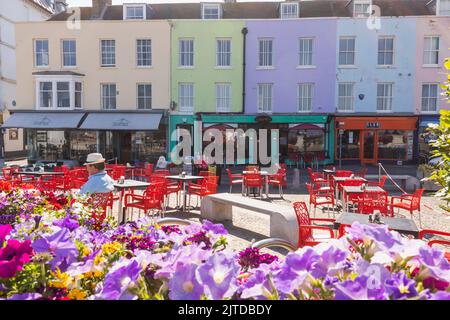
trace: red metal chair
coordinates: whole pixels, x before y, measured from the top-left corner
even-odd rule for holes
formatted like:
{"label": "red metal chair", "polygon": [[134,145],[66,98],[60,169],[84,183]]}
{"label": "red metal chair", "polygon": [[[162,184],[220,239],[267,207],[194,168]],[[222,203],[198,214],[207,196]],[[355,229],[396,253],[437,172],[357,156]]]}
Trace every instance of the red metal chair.
{"label": "red metal chair", "polygon": [[231,170],[228,167],[226,170],[228,175],[230,188],[230,194],[232,191],[232,187],[235,183],[236,184],[242,185],[243,181],[243,175],[241,174],[232,174]]}
{"label": "red metal chair", "polygon": [[380,188],[384,188],[385,183],[387,179],[387,176],[385,175],[383,175],[380,179],[379,181],[368,182],[368,185],[371,186],[379,186]]}
{"label": "red metal chair", "polygon": [[318,173],[313,172],[312,168],[310,167],[307,168],[307,169],[310,176],[311,182],[316,183],[325,183],[329,181],[324,173]]}
{"label": "red metal chair", "polygon": [[311,205],[314,205],[314,218],[316,214],[316,210],[317,206],[320,206],[327,205],[327,210],[329,213],[329,205],[331,205],[334,210],[335,203],[334,192],[331,190],[326,190],[316,189],[310,184],[306,184],[310,197],[309,201],[310,207],[310,211],[311,209]]}
{"label": "red metal chair", "polygon": [[112,172],[111,176],[113,180],[119,180],[121,177],[125,177],[126,175],[126,170],[127,170],[126,166],[120,165],[114,165],[112,168]]}
{"label": "red metal chair", "polygon": [[389,206],[388,196],[387,192],[383,191],[378,191],[366,190],[361,197],[354,200],[354,202],[358,204],[358,213],[367,214],[373,214],[376,209],[384,216],[392,216],[392,210],[389,209],[390,205]]}
{"label": "red metal chair", "polygon": [[286,170],[284,169],[279,169],[277,173],[269,176],[268,179],[269,179],[268,182],[269,186],[278,186],[280,197],[283,198],[283,189],[282,189],[284,181],[285,181],[286,177]]}
{"label": "red metal chair", "polygon": [[335,176],[338,177],[351,177],[354,173],[352,171],[348,170],[336,170]]}
{"label": "red metal chair", "polygon": [[100,228],[102,223],[105,219],[107,215],[107,209],[112,195],[111,191],[110,193],[97,193],[91,194],[89,202],[91,203],[94,210],[92,213],[92,216],[95,222],[95,226],[96,228]]}
{"label": "red metal chair", "polygon": [[160,211],[162,216],[164,216],[164,187],[159,183],[152,183],[144,192],[142,195],[140,195],[133,193],[127,193],[125,196],[124,206],[126,211],[130,208],[134,208],[139,209],[139,218],[140,216],[140,212],[144,210],[144,214],[148,214],[149,210],[153,219],[153,210]]}
{"label": "red metal chair", "polygon": [[[295,202],[293,204],[294,210],[296,214],[298,225],[299,230],[299,234],[298,247],[300,248],[306,246],[314,246],[322,242],[325,242],[335,238],[334,231],[332,228],[324,226],[313,225],[313,222],[317,221],[330,222],[334,222],[336,219],[314,218],[310,218],[310,215],[306,205],[304,202]],[[313,230],[319,230],[328,231],[330,235],[322,235],[314,234]]]}
{"label": "red metal chair", "polygon": [[[361,184],[365,184],[363,180],[352,180],[348,179],[350,180],[343,181],[338,184],[338,189],[341,194],[343,194],[343,187],[346,186],[354,186],[358,187],[363,185]],[[357,201],[358,195],[356,194],[349,194],[345,196],[347,197],[346,201],[354,202],[356,199]]]}
{"label": "red metal chair", "polygon": [[200,203],[203,197],[217,192],[217,188],[219,177],[215,176],[207,176],[202,180],[200,184],[194,183],[189,183],[188,188],[188,193],[189,197],[188,202],[190,208],[191,198],[192,194],[197,196],[197,202],[196,207],[198,207],[198,199],[200,199]]}
{"label": "red metal chair", "polygon": [[412,219],[413,212],[417,210],[419,214],[419,224],[422,228],[421,222],[421,218],[420,214],[421,210],[421,198],[425,189],[418,189],[412,194],[404,194],[399,197],[391,197],[391,204],[392,216],[394,208],[398,208],[398,213],[402,209],[406,210],[410,213]]}
{"label": "red metal chair", "polygon": [[14,173],[16,173],[20,172],[20,168],[18,167],[5,167],[3,168],[2,169],[3,176],[2,179],[5,180],[9,181],[13,180],[14,176]]}
{"label": "red metal chair", "polygon": [[[430,247],[437,244],[437,245],[441,245],[450,247],[450,233],[436,230],[429,230],[425,229],[419,232],[419,239],[423,239],[426,234],[430,235],[434,235],[447,237],[447,239],[443,238],[429,240],[427,243]],[[446,251],[445,253],[445,257],[450,263],[450,251]]]}
{"label": "red metal chair", "polygon": [[246,192],[247,197],[249,193],[249,188],[258,188],[259,190],[260,198],[262,198],[263,181],[262,177],[260,173],[248,173],[243,176],[243,181]]}

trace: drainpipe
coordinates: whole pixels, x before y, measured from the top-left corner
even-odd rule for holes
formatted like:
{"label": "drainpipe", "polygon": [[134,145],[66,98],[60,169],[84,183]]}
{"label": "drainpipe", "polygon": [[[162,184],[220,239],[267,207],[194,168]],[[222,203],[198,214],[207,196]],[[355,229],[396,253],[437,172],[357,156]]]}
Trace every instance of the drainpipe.
{"label": "drainpipe", "polygon": [[248,32],[248,30],[245,26],[241,31],[243,35],[243,72],[242,70],[243,75],[242,94],[242,113],[245,114],[245,104],[246,88],[245,83],[246,79],[245,74],[246,76],[246,36]]}

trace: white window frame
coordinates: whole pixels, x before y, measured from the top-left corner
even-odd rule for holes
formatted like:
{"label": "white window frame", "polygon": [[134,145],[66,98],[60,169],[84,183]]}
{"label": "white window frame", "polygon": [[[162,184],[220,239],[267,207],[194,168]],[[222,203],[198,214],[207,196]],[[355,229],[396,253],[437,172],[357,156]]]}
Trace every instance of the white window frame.
{"label": "white window frame", "polygon": [[[450,16],[450,0],[437,0],[436,8],[436,12],[438,16]],[[446,10],[445,14],[442,13],[441,4],[442,1],[446,1],[448,5],[449,10]]]}
{"label": "white window frame", "polygon": [[[152,83],[137,83],[136,86],[136,108],[139,110],[151,110],[153,107],[153,88]],[[150,94],[149,96],[145,95],[141,97],[140,95],[139,97],[139,86],[150,86]],[[145,100],[149,98],[150,100],[150,107],[146,106],[143,108],[139,108],[139,100],[140,98]]]}
{"label": "white window frame", "polygon": [[[100,102],[101,110],[117,110],[117,84],[115,83],[101,83],[100,86]],[[113,108],[105,108],[105,105],[103,104],[104,100],[103,90],[103,86],[112,86],[110,85],[115,85],[115,93],[114,98],[115,96],[115,107]],[[108,98],[110,99],[114,96],[108,95]]]}
{"label": "white window frame", "polygon": [[[258,112],[263,113],[272,113],[273,109],[274,102],[273,89],[273,83],[258,83],[257,86],[257,108]],[[270,104],[270,108],[264,109],[264,105],[266,102]],[[261,98],[261,94],[263,95]]]}
{"label": "white window frame", "polygon": [[280,6],[280,19],[298,19],[299,17],[299,4],[294,2],[295,3],[281,3]]}
{"label": "white window frame", "polygon": [[[61,59],[62,67],[65,68],[69,69],[72,68],[77,68],[77,53],[76,46],[77,48],[77,43],[76,39],[62,39],[61,42]],[[64,42],[66,42],[67,41],[74,42],[75,44],[75,51],[71,51],[66,53],[64,50]],[[75,64],[73,65],[66,65],[64,60],[66,55],[73,56],[75,60]]]}
{"label": "white window frame", "polygon": [[[74,109],[79,110],[79,109],[83,109],[84,105],[83,89],[84,85],[82,81],[75,81],[74,88]],[[80,100],[81,106],[79,107],[76,106],[76,96],[77,92],[80,92]],[[81,85],[81,91],[77,91],[76,86],[77,83],[80,83]]]}
{"label": "white window frame", "polygon": [[[380,67],[391,67],[395,66],[396,61],[395,56],[396,47],[395,44],[396,40],[394,36],[390,36],[389,35],[385,36],[379,36],[377,40],[377,66]],[[379,42],[381,40],[389,40],[392,39],[392,64],[388,64],[384,63],[385,64],[379,64],[379,58],[380,54],[386,55],[386,54],[390,52],[385,48],[384,51],[380,51]]]}
{"label": "white window frame", "polygon": [[[355,83],[353,82],[340,82],[336,85],[338,85],[337,92],[337,100],[338,98],[337,105],[337,112],[347,113],[351,113],[355,112]],[[339,86],[342,85],[351,86],[352,90],[351,95],[340,96],[339,93]],[[340,106],[340,99],[347,99],[343,101],[350,101],[351,103],[351,109],[341,109]]]}
{"label": "white window frame", "polygon": [[[274,63],[273,50],[273,38],[258,38],[258,55],[257,59],[258,63],[258,69],[272,69],[274,68],[273,61]],[[268,51],[268,47],[267,43],[270,42],[271,44],[271,48],[270,52]],[[261,42],[267,42],[264,46],[263,44],[263,49],[261,52]],[[261,55],[263,55],[262,60],[261,59]],[[270,59],[270,63],[269,65],[269,61]]]}
{"label": "white window frame", "polygon": [[[341,67],[355,67],[356,65],[356,37],[354,36],[341,36],[343,37],[339,37],[338,42],[339,40],[338,47],[338,66]],[[349,51],[348,48],[344,51],[341,51],[341,45],[340,47],[341,41],[342,40],[346,40],[344,41],[353,40],[354,42],[354,49],[353,51]],[[347,64],[341,64],[340,57],[341,52],[346,54],[346,61],[347,63],[348,54],[352,54],[353,52],[353,63],[351,64],[345,63]],[[347,46],[348,47],[348,43]]]}
{"label": "white window frame", "polygon": [[[194,83],[188,82],[180,82],[178,85],[178,101],[179,111],[185,113],[190,113],[194,112],[195,108],[195,87]],[[188,96],[181,96],[181,87],[183,86],[187,86],[192,87],[192,96],[186,95]],[[185,100],[192,102],[191,104],[186,106],[187,105],[182,104],[182,102],[187,101]],[[183,94],[185,93],[184,91]]]}
{"label": "white window frame", "polygon": [[[394,87],[394,83],[388,82],[379,82],[381,83],[377,83],[377,92],[376,111],[380,113],[389,113],[393,112],[393,105]],[[379,95],[379,86],[383,86],[383,95]],[[382,105],[382,106],[386,108],[380,109],[378,108],[379,104],[380,101]],[[390,96],[385,94],[390,91]]]}
{"label": "white window frame", "polygon": [[[84,83],[81,76],[62,76],[58,77],[52,76],[40,76],[35,78],[35,94],[36,110],[79,110],[84,108]],[[70,106],[68,107],[58,107],[57,84],[59,82],[69,82]],[[40,97],[40,82],[52,82],[52,103],[50,107],[42,107]],[[81,108],[75,108],[75,83],[81,83]]]}
{"label": "white window frame", "polygon": [[[422,83],[421,90],[420,108],[420,112],[424,114],[434,114],[439,113],[440,108],[439,107],[439,87],[440,89],[439,83],[435,83],[432,82],[428,83]],[[433,97],[429,95],[426,97],[423,96],[423,87],[425,86],[436,86],[436,97]],[[436,99],[436,110],[425,110],[423,109],[424,105],[423,103],[426,98],[428,102],[428,106],[429,108],[431,98],[432,99]],[[431,90],[427,91],[430,92],[430,91]]]}
{"label": "white window frame", "polygon": [[[297,86],[297,111],[300,113],[307,113],[312,112],[313,108],[314,97],[315,85],[314,83],[299,83]],[[309,108],[307,109],[304,108],[304,105],[305,101]],[[303,95],[306,93],[310,93],[310,95]]]}
{"label": "white window frame", "polygon": [[[222,15],[222,8],[221,4],[217,3],[203,3],[202,6],[202,19],[207,20],[214,20],[221,19]],[[214,15],[209,13],[207,14],[204,12],[207,10],[217,10],[217,16]]]}
{"label": "white window frame", "polygon": [[[231,83],[216,83],[215,86],[216,108],[216,112],[231,112],[232,108],[232,92]],[[228,92],[228,96],[224,95],[225,92]]]}
{"label": "white window frame", "polygon": [[[194,38],[179,38],[178,43],[178,67],[181,68],[194,68],[195,66],[195,42]],[[182,41],[192,41],[192,46],[188,49],[192,49],[189,51],[181,51],[181,45]],[[184,54],[188,55],[192,55],[192,64],[187,65],[183,65],[182,62],[182,57]],[[190,60],[190,57],[189,59],[186,60]]]}
{"label": "white window frame", "polygon": [[[314,45],[315,39],[312,37],[300,37],[298,40],[298,47],[299,51],[298,62],[298,66],[299,68],[303,68],[314,67]],[[311,51],[303,52],[302,51],[302,41],[311,41]],[[302,59],[302,55],[306,55],[304,54],[310,54],[311,56],[311,63],[307,64],[302,64],[302,62],[306,59]]]}
{"label": "white window frame", "polygon": [[[230,38],[216,38],[216,68],[231,68],[232,64],[232,39]],[[229,43],[229,51],[223,51],[219,51],[219,42],[222,41],[228,41]],[[229,63],[228,65],[222,64],[221,63],[221,62],[226,61],[228,59]],[[223,46],[222,45],[222,50],[223,50]]]}
{"label": "white window frame", "polygon": [[[117,62],[116,59],[116,43],[115,39],[100,39],[100,66],[103,67],[115,67]],[[112,41],[114,50],[113,53],[114,53],[113,57],[114,63],[103,63],[103,41]],[[106,46],[110,48],[113,46],[110,45]],[[109,56],[108,60],[110,58]],[[105,58],[106,60],[106,57]]]}
{"label": "white window frame", "polygon": [[[50,50],[49,40],[47,39],[34,39],[34,66],[37,68],[49,68],[50,63],[50,59],[49,48]],[[44,64],[38,65],[38,61],[37,57],[38,53],[37,49],[37,42],[39,41],[43,41],[47,42],[47,53],[46,51],[47,57],[47,64]],[[42,55],[46,53],[44,52],[38,52]]]}
{"label": "white window frame", "polygon": [[[141,39],[136,39],[136,66],[139,68],[151,68],[153,64],[152,44],[152,39],[148,38],[139,38]],[[145,52],[140,50],[139,42],[141,41],[145,41],[147,44],[147,41],[150,41],[149,49],[150,47],[149,54],[149,58],[150,64],[146,65],[147,64],[140,64],[140,61],[147,61],[143,59],[140,59],[140,54],[142,54]],[[145,48],[147,47],[146,45]]]}
{"label": "white window frame", "polygon": [[[362,18],[366,18],[370,16],[370,14],[371,10],[369,10],[372,6],[372,1],[370,0],[354,0],[353,9],[353,16],[355,17]],[[356,10],[357,7],[361,7],[364,9],[362,10]]]}
{"label": "white window frame", "polygon": [[[440,53],[441,39],[439,35],[429,35],[424,37],[423,48],[423,66],[426,67],[438,67],[439,65],[439,57]],[[434,37],[438,39],[438,47],[437,49],[431,48],[427,48],[426,45],[426,40],[430,38],[431,42],[432,45]],[[436,63],[426,63],[425,59],[426,59],[427,54],[429,59],[433,54],[437,52],[437,59]]]}
{"label": "white window frame", "polygon": [[[130,4],[124,4],[123,7],[123,20],[146,20],[146,4],[134,4],[128,3]],[[141,8],[143,13],[142,17],[140,16],[128,16],[128,9],[138,9],[136,8]]]}

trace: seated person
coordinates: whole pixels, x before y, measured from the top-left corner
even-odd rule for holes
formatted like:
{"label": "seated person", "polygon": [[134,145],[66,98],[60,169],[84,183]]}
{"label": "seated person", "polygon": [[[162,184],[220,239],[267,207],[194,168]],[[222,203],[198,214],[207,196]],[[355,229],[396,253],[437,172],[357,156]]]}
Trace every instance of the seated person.
{"label": "seated person", "polygon": [[87,159],[85,165],[89,174],[89,178],[87,182],[81,187],[80,192],[82,194],[107,193],[114,191],[114,180],[106,173],[105,168],[105,160],[100,153],[92,153],[87,156]]}

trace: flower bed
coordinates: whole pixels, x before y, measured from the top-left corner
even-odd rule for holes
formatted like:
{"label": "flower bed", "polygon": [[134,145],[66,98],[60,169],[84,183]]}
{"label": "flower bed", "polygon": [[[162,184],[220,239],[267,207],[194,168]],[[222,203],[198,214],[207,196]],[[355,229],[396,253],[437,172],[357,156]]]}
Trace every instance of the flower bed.
{"label": "flower bed", "polygon": [[74,199],[33,191],[5,190],[0,193],[0,231],[0,299],[45,299],[56,300],[81,299],[449,299],[450,265],[440,250],[428,247],[423,241],[406,239],[394,232],[390,232],[383,226],[364,226],[356,223],[350,228],[346,237],[313,247],[306,247],[288,254],[284,260],[249,247],[241,252],[232,252],[227,249],[227,232],[223,226],[207,222],[185,226],[159,226],[147,218],[119,227],[109,220],[99,221],[91,218],[93,210],[85,199]]}

